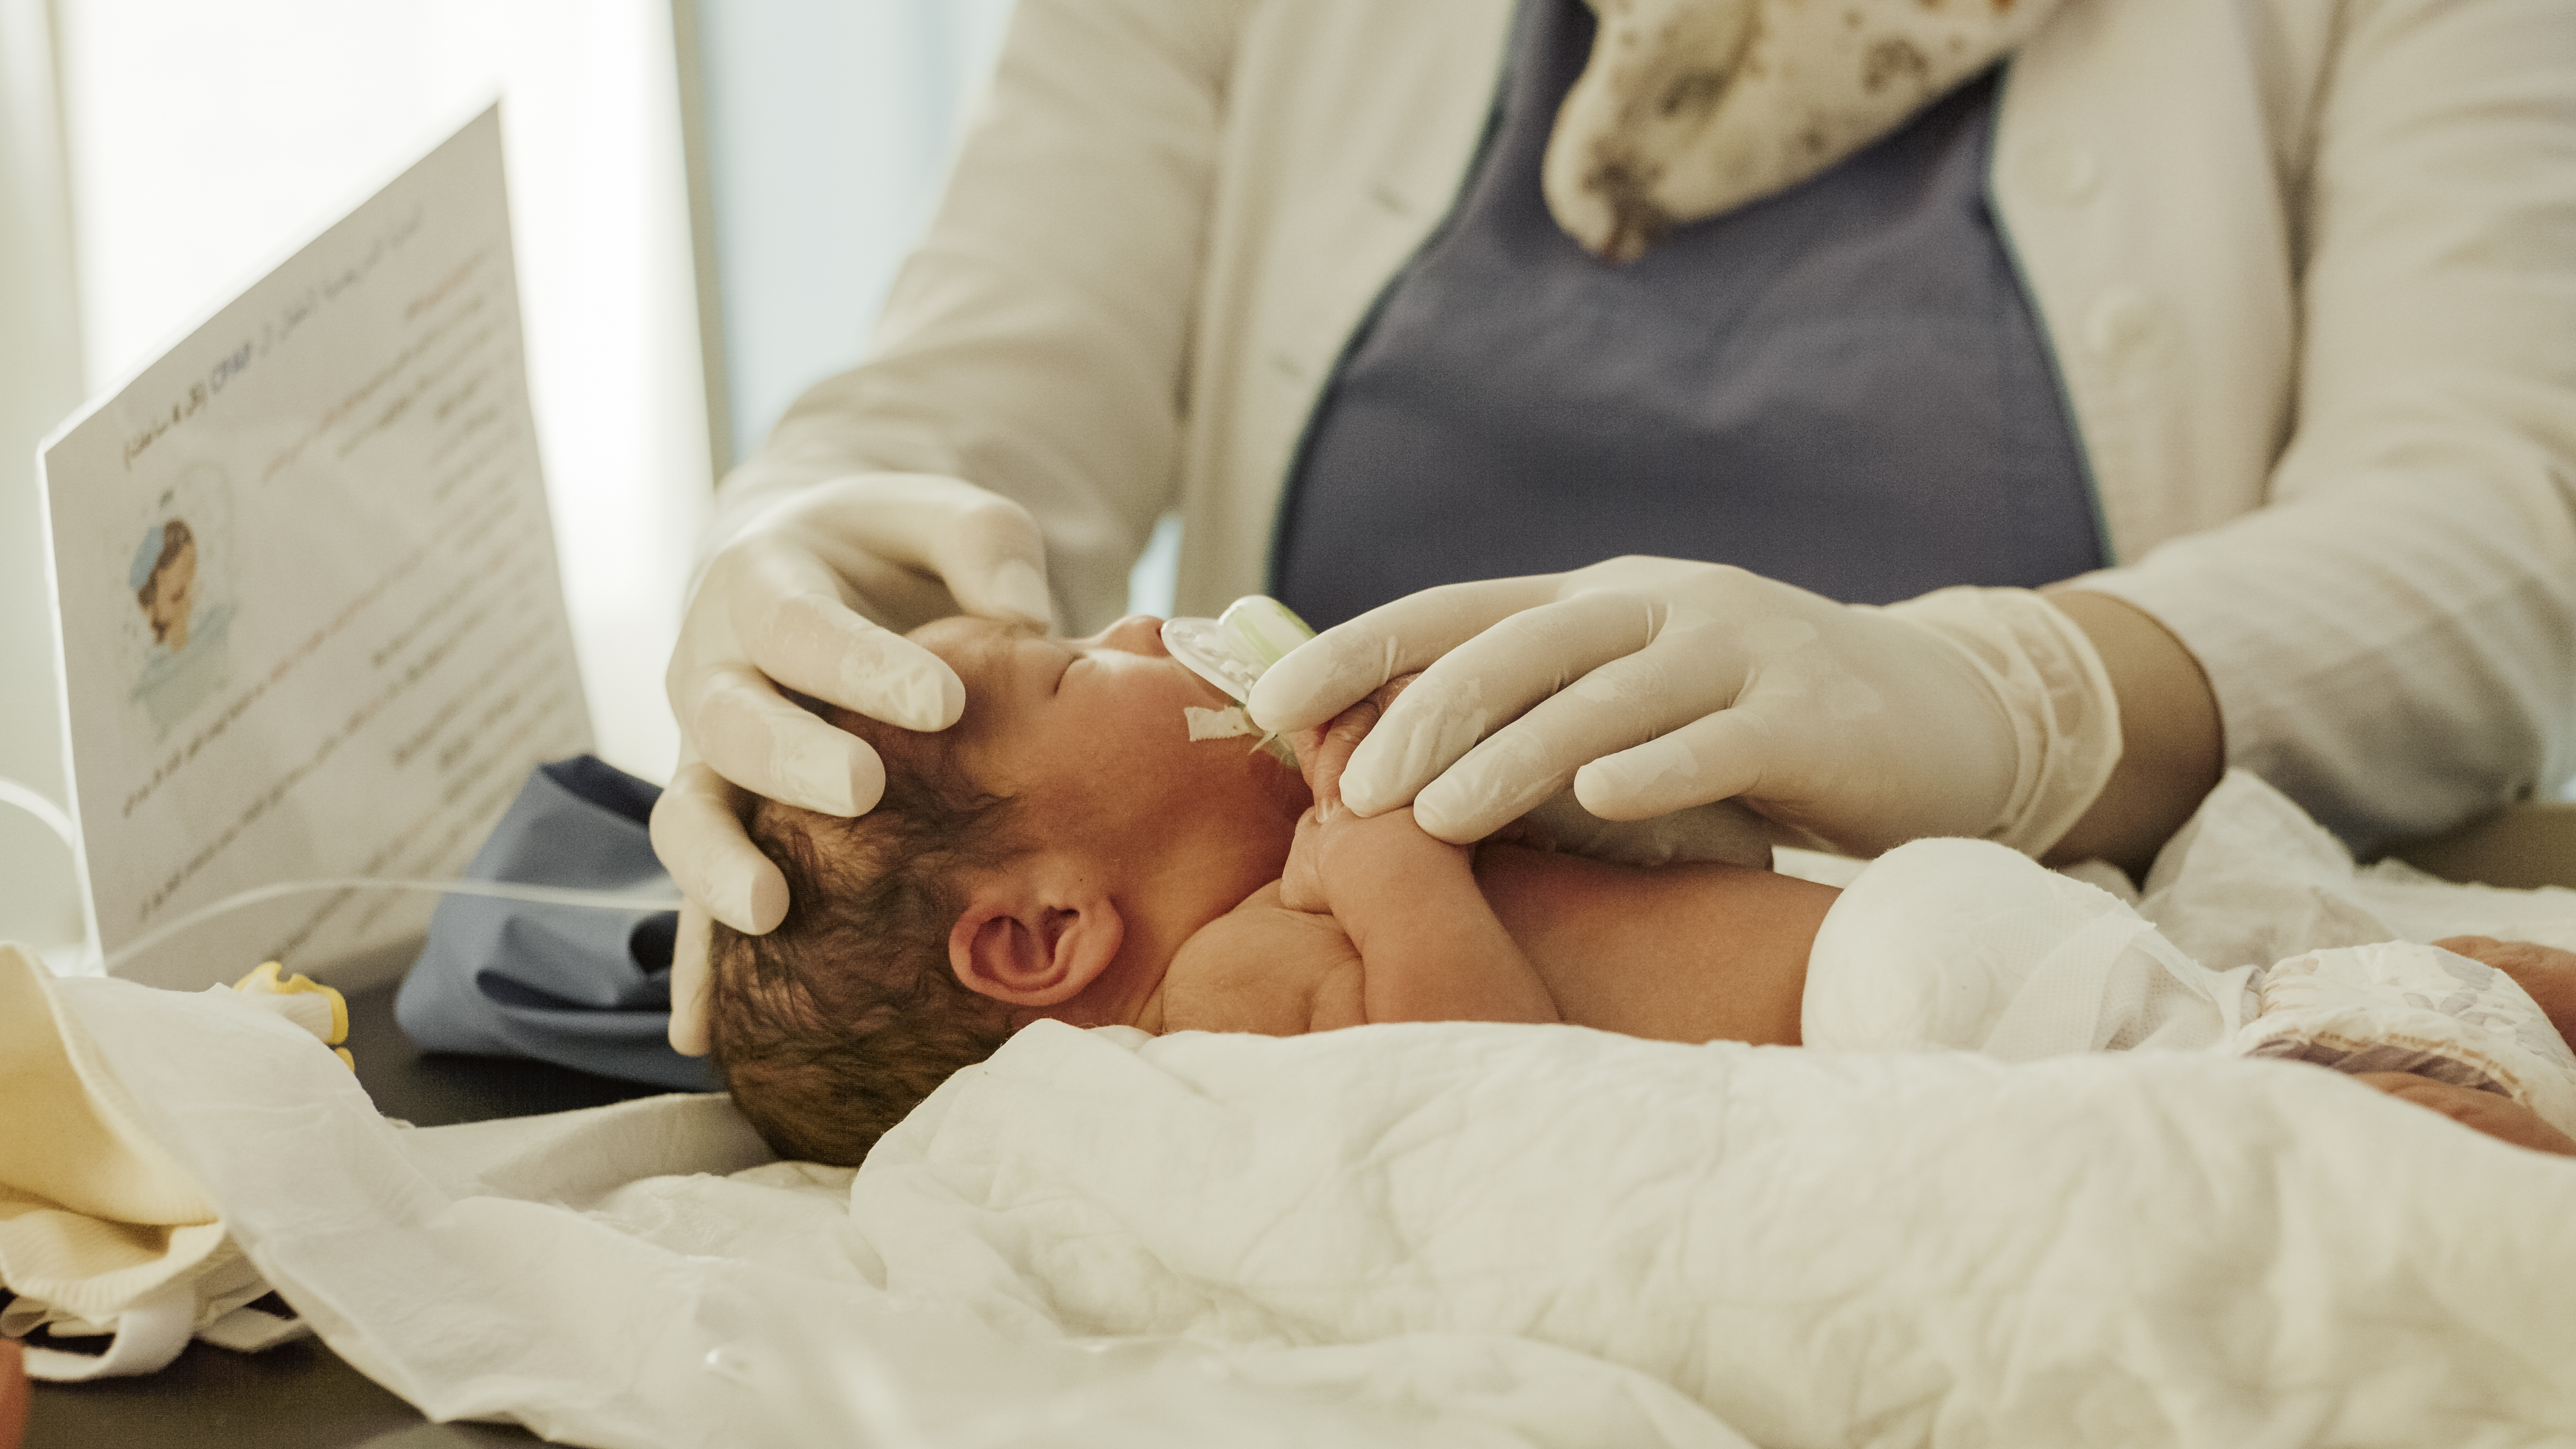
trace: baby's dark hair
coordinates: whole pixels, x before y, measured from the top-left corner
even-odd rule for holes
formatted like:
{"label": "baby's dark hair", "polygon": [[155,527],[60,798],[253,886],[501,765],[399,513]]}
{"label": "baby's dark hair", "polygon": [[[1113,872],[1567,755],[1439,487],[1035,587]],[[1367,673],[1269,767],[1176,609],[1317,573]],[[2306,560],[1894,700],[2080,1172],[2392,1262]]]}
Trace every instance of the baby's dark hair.
{"label": "baby's dark hair", "polygon": [[[156,604],[164,572],[193,541],[192,529],[181,519],[174,517],[164,523],[161,544],[157,556],[137,594],[139,606],[148,613]],[[156,639],[166,633],[165,627],[156,622],[154,626]]]}
{"label": "baby's dark hair", "polygon": [[956,878],[960,870],[1001,865],[1019,851],[1007,798],[978,793],[926,738],[859,721],[887,764],[886,792],[875,810],[848,820],[763,801],[750,821],[750,836],[786,876],[791,905],[780,927],[761,937],[713,927],[709,1013],[714,1064],[742,1110],[774,1150],[789,1158],[856,1167],[880,1137],[955,1071],[988,1058],[1009,1035],[1008,1008],[965,987],[951,971],[947,940],[966,903]]}

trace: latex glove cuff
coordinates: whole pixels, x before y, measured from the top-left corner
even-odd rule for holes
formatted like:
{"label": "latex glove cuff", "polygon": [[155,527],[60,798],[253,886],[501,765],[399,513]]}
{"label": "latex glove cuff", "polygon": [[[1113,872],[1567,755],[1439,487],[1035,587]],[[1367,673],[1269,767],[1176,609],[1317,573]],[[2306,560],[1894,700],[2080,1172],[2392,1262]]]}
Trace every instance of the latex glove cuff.
{"label": "latex glove cuff", "polygon": [[2107,670],[2090,639],[2076,623],[2034,591],[2016,588],[1953,587],[1888,606],[1884,612],[1925,629],[1959,648],[1978,670],[2010,722],[2018,752],[2014,784],[1996,821],[1983,837],[2036,857],[2058,843],[2100,796],[2121,756],[2123,736],[2116,694]]}

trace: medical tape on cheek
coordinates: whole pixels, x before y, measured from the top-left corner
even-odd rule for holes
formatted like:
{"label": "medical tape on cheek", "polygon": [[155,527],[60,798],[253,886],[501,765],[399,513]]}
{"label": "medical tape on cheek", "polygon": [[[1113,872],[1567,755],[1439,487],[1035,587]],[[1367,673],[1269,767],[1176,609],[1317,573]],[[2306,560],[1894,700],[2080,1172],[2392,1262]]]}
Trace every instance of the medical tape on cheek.
{"label": "medical tape on cheek", "polygon": [[1195,706],[1183,706],[1190,740],[1194,742],[1235,738],[1258,737],[1254,748],[1293,770],[1301,767],[1292,746],[1277,732],[1264,733],[1250,719],[1247,712],[1240,706],[1212,709]]}
{"label": "medical tape on cheek", "polygon": [[1194,742],[1208,740],[1255,736],[1261,733],[1240,705],[1214,709],[1195,706],[1183,706],[1189,739]]}

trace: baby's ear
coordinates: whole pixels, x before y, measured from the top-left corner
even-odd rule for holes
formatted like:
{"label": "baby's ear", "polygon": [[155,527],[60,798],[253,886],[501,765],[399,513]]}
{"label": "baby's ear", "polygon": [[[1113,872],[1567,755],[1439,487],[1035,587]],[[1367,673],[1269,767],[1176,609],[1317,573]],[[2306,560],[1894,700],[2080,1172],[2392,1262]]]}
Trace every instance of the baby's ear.
{"label": "baby's ear", "polygon": [[1037,1008],[1060,1006],[1076,997],[1102,975],[1114,961],[1123,938],[1123,920],[1104,892],[1080,885],[1049,888],[1040,876],[1012,872],[991,874],[972,887],[969,904],[952,929],[948,944],[952,969],[960,982],[977,993],[1015,1006]]}

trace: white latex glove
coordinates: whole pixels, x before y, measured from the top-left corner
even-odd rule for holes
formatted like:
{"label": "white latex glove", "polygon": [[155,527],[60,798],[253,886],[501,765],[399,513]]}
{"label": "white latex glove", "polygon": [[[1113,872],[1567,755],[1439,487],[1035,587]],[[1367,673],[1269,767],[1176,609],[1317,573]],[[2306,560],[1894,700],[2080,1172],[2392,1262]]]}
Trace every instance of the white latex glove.
{"label": "white latex glove", "polygon": [[1268,730],[1310,728],[1397,674],[1423,671],[1354,754],[1341,785],[1346,803],[1364,815],[1411,803],[1426,830],[1452,842],[1481,838],[1567,787],[1593,816],[1631,821],[1733,796],[1769,819],[1863,856],[1924,835],[1986,836],[2034,853],[2054,843],[2097,797],[2119,755],[2119,721],[2111,682],[2083,631],[2036,594],[2018,589],[1949,589],[1885,609],[1841,604],[1734,567],[1632,556],[1567,573],[1442,586],[1393,602],[1329,630],[1272,666],[1253,690],[1249,711]]}
{"label": "white latex glove", "polygon": [[807,487],[756,515],[709,559],[689,603],[665,683],[684,740],[678,766],[652,815],[650,837],[687,900],[675,949],[671,1041],[684,1054],[708,1050],[706,1022],[708,915],[753,935],[776,928],[788,906],[785,879],[747,838],[742,823],[754,794],[842,817],[866,812],[883,793],[883,765],[867,743],[820,720],[779,693],[780,685],[911,730],[943,730],[961,715],[965,690],[948,665],[901,634],[927,620],[958,612],[1051,624],[1042,539],[1033,518],[1016,503],[951,477],[874,473]]}

